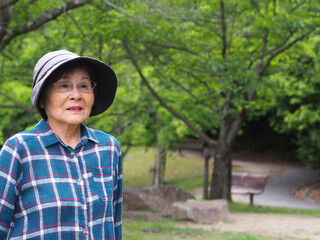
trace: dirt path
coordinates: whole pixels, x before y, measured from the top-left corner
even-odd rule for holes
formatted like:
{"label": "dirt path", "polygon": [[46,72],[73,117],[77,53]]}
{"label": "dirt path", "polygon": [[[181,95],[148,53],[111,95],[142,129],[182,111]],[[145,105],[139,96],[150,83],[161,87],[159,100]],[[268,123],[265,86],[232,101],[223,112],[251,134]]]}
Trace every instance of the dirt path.
{"label": "dirt path", "polygon": [[282,240],[301,239],[320,240],[320,218],[312,217],[301,217],[290,215],[264,214],[244,213],[233,213],[229,216],[232,218],[228,222],[218,223],[211,225],[194,224],[188,223],[188,227],[192,227],[201,228],[208,230],[230,231],[234,232],[254,234],[259,234],[270,237],[275,240]]}
{"label": "dirt path", "polygon": [[[274,238],[278,240],[280,236],[287,237],[284,239],[291,239],[292,237],[301,238],[309,238],[313,240],[320,240],[320,218],[311,217],[313,218],[283,215],[265,214],[253,214],[235,213],[231,215],[231,221],[227,223],[219,224],[215,225],[213,229],[218,229],[224,231],[229,231],[242,232],[255,234],[259,234],[276,237]],[[247,224],[243,224],[244,221]]]}

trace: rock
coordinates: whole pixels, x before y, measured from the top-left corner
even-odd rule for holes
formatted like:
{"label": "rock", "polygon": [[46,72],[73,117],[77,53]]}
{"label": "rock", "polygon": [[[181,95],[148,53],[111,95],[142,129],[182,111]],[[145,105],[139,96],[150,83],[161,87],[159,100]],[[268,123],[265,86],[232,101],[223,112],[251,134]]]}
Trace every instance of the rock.
{"label": "rock", "polygon": [[171,205],[176,202],[183,202],[189,199],[194,199],[193,195],[183,191],[179,188],[174,186],[150,186],[152,187],[136,188],[125,188],[123,195],[123,207],[124,211],[136,210],[140,210],[151,209],[157,212],[159,212],[165,215],[169,212]]}
{"label": "rock", "polygon": [[202,223],[213,223],[221,221],[225,221],[229,220],[229,215],[228,202],[225,200],[188,200],[184,202],[177,202],[172,204],[171,209],[170,215],[174,217],[178,217],[179,219],[184,220],[192,221]]}

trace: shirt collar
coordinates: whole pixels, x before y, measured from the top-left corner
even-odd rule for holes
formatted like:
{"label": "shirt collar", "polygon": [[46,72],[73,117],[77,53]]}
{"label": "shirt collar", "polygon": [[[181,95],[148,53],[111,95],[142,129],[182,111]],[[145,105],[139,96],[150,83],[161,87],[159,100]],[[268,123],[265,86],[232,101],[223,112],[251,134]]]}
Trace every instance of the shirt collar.
{"label": "shirt collar", "polygon": [[94,134],[93,130],[88,128],[85,124],[81,124],[81,137],[82,135],[80,142],[86,142],[89,141],[87,140],[92,141],[96,143],[99,143],[97,136]]}
{"label": "shirt collar", "polygon": [[[43,119],[38,122],[38,124],[34,127],[41,138],[46,148],[47,147],[54,144],[55,144],[59,142],[64,145],[62,141],[60,139],[53,131],[47,123]],[[98,139],[97,138],[91,129],[90,129],[83,124],[81,124],[81,137],[80,144],[82,145],[88,142],[88,141],[92,141],[96,143],[98,143]]]}

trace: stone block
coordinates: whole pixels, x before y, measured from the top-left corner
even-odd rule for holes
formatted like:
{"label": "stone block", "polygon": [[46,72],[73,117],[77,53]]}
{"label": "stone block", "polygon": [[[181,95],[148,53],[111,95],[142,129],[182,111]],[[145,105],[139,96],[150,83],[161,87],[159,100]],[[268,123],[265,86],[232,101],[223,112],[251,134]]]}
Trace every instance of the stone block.
{"label": "stone block", "polygon": [[182,220],[186,220],[201,223],[213,223],[221,221],[228,221],[230,217],[229,213],[228,204],[227,200],[188,200],[184,202],[177,202],[172,204],[171,209],[170,216],[177,217]]}
{"label": "stone block", "polygon": [[170,210],[171,205],[176,202],[183,202],[189,199],[194,199],[193,195],[184,191],[177,187],[173,186],[150,186],[152,187],[136,188],[125,188],[123,195],[123,205],[124,211],[142,210],[147,209],[151,209],[164,215],[168,214]]}

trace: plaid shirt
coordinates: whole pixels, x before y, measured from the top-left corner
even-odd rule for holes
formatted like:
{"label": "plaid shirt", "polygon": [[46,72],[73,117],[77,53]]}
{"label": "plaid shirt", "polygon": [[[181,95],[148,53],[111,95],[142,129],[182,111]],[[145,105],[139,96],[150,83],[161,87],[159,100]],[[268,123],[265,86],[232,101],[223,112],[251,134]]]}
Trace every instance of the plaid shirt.
{"label": "plaid shirt", "polygon": [[0,153],[0,239],[57,240],[89,239],[93,240],[114,239],[122,239],[122,160],[119,142],[111,135],[82,126],[82,136],[81,140],[75,149],[64,144],[53,132],[43,119],[41,120],[34,129],[19,133],[7,140]]}

